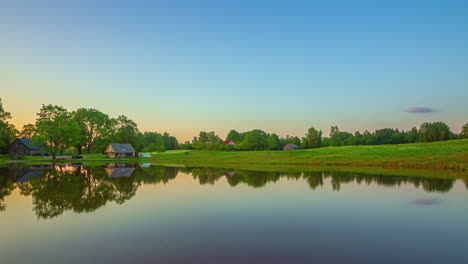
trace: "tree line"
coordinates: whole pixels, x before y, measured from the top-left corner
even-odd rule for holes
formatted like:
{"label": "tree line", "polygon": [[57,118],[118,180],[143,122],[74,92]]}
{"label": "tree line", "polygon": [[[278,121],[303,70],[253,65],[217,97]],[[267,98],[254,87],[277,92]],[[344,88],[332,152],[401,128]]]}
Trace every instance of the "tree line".
{"label": "tree line", "polygon": [[11,118],[11,114],[5,111],[0,98],[0,153],[8,153],[10,144],[15,138],[20,137],[31,139],[32,143],[51,153],[54,159],[57,155],[68,153],[99,153],[103,152],[109,143],[128,143],[132,145],[136,151],[161,151],[178,149],[178,144],[177,139],[167,133],[149,132],[141,133],[136,123],[129,118],[123,115],[113,118],[106,114],[98,110],[90,108],[81,108],[74,111],[69,111],[63,107],[55,105],[43,105],[37,114],[37,118],[35,124],[26,124],[19,132],[13,125],[8,122]]}
{"label": "tree line", "polygon": [[322,137],[322,130],[318,130],[313,127],[309,128],[306,134],[301,138],[294,136],[281,137],[274,133],[268,133],[264,131],[256,129],[251,131],[241,133],[235,130],[231,130],[228,134],[225,140],[231,140],[237,144],[236,148],[227,144],[214,132],[202,132],[190,142],[188,141],[180,145],[180,149],[211,150],[229,150],[234,149],[248,151],[271,150],[281,150],[285,144],[294,144],[304,149],[335,146],[370,145],[397,144],[409,143],[442,141],[463,138],[468,138],[468,123],[464,125],[461,134],[456,134],[451,131],[447,124],[440,122],[425,122],[418,128],[414,127],[407,131],[388,128],[380,129],[370,132],[366,130],[362,133],[358,131],[354,133],[342,131],[336,126],[331,126],[329,137]]}
{"label": "tree line", "polygon": [[[136,151],[153,152],[162,152],[166,150],[185,149],[226,151],[231,150],[251,151],[270,150],[281,150],[285,144],[294,144],[305,149],[333,146],[366,145],[397,144],[408,143],[441,141],[462,138],[468,138],[468,123],[464,125],[460,134],[456,134],[451,131],[447,124],[440,122],[425,122],[418,128],[414,127],[407,131],[389,128],[379,129],[372,132],[366,131],[353,133],[342,131],[336,126],[332,126],[328,137],[323,137],[322,131],[311,127],[302,138],[295,136],[281,137],[274,133],[270,133],[257,129],[245,132],[231,130],[224,140],[213,131],[209,132],[201,131],[193,140],[179,144],[177,139],[166,132],[162,133],[154,132],[140,132],[136,122],[123,115],[113,118],[97,109],[87,108],[81,108],[74,111],[69,111],[63,107],[55,105],[42,105],[35,123],[24,125],[20,131],[10,124],[11,114],[4,109],[0,98],[0,153],[8,153],[10,143],[17,137],[24,137],[32,140],[33,144],[40,146],[54,156],[72,152],[80,154],[85,153],[102,153],[109,143],[130,143]],[[235,142],[236,146],[225,144],[229,140]]]}

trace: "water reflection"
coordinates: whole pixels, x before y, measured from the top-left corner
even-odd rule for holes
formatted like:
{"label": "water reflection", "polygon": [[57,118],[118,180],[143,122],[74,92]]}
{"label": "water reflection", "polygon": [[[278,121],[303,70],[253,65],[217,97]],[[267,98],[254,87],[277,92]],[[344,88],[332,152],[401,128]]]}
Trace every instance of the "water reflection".
{"label": "water reflection", "polygon": [[[228,182],[232,187],[242,183],[246,184],[252,187],[263,187],[270,183],[274,183],[283,178],[296,180],[305,179],[308,183],[311,189],[316,189],[324,186],[325,179],[330,179],[331,184],[334,191],[339,191],[342,184],[353,183],[364,184],[375,184],[388,187],[399,186],[403,184],[412,184],[416,187],[421,187],[428,192],[437,192],[444,193],[450,191],[455,181],[454,179],[440,179],[416,177],[390,176],[343,172],[316,172],[294,173],[240,171],[225,170],[210,168],[190,168],[186,169],[181,169],[181,171],[192,174],[194,178],[198,180],[200,184],[214,184],[223,177],[226,177]],[[468,190],[468,181],[465,182]]]}
{"label": "water reflection", "polygon": [[[339,191],[343,185],[351,183],[362,184],[374,184],[387,187],[397,187],[403,184],[411,184],[428,192],[446,193],[454,186],[455,179],[435,179],[411,177],[396,177],[356,173],[336,172],[281,173],[275,172],[261,172],[226,169],[202,168],[178,168],[122,163],[110,163],[104,166],[85,166],[81,164],[24,166],[18,167],[0,168],[0,211],[5,210],[6,206],[4,200],[17,188],[21,195],[32,197],[33,210],[38,218],[45,219],[56,217],[67,211],[72,211],[77,213],[92,212],[110,202],[121,204],[135,196],[137,189],[144,184],[163,184],[175,179],[179,172],[189,174],[202,185],[207,184],[213,185],[222,179],[226,180],[229,185],[233,187],[243,184],[256,188],[264,187],[269,183],[274,183],[281,179],[296,180],[304,180],[312,190],[324,187],[328,181],[334,191]],[[464,181],[468,190],[468,180]]]}

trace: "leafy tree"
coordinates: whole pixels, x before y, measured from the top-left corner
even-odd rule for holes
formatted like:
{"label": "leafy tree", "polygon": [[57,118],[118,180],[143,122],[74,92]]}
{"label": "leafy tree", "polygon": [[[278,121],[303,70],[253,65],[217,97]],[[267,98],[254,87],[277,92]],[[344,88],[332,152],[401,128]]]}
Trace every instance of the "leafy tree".
{"label": "leafy tree", "polygon": [[145,140],[144,144],[145,146],[142,151],[149,152],[155,152],[155,151],[159,152],[163,152],[167,149],[165,144],[163,135],[160,134],[156,132],[145,132],[144,135]]}
{"label": "leafy tree", "polygon": [[213,131],[209,132],[201,131],[198,137],[194,137],[192,144],[193,148],[197,150],[224,150],[225,145],[224,143],[218,135]]}
{"label": "leafy tree", "polygon": [[170,150],[174,150],[178,149],[178,142],[176,138],[174,137],[169,135],[169,134],[170,133],[164,132],[162,136],[163,141],[165,149]]}
{"label": "leafy tree", "polygon": [[330,132],[330,140],[331,146],[343,146],[344,144],[344,142],[341,136],[341,134],[338,127],[336,126],[332,126]]}
{"label": "leafy tree", "polygon": [[226,140],[231,140],[235,142],[236,143],[240,143],[243,139],[243,135],[237,131],[235,130],[231,130],[227,135]]}
{"label": "leafy tree", "polygon": [[383,129],[379,129],[374,132],[376,145],[377,144],[388,144],[392,143],[390,141],[391,136],[396,132],[399,132],[389,128],[385,128]]}
{"label": "leafy tree", "polygon": [[420,136],[420,140],[423,142],[432,142],[436,141],[449,140],[452,134],[453,134],[450,130],[447,124],[446,124],[442,122],[436,122],[432,123],[428,122],[424,122],[420,127],[419,132]]}
{"label": "leafy tree", "polygon": [[321,147],[328,147],[332,146],[331,143],[332,145],[331,139],[327,137],[323,137],[325,138],[322,138]]}
{"label": "leafy tree", "polygon": [[468,123],[463,126],[462,131],[460,135],[461,138],[468,138]]}
{"label": "leafy tree", "polygon": [[363,145],[364,141],[364,138],[362,134],[358,131],[356,131],[348,140],[349,145]]}
{"label": "leafy tree", "polygon": [[18,133],[18,132],[12,124],[9,124],[8,120],[11,119],[11,114],[4,109],[1,98],[0,99],[0,153],[8,153],[10,144],[15,138]]}
{"label": "leafy tree", "polygon": [[54,105],[43,105],[37,115],[36,125],[37,135],[33,140],[37,142],[38,140],[44,142],[48,150],[52,155],[54,160],[57,154],[61,153],[65,150],[75,145],[79,138],[79,127],[72,119],[71,115],[65,108]]}
{"label": "leafy tree", "polygon": [[139,133],[139,131],[137,125],[134,121],[123,115],[120,115],[119,117],[115,119],[111,119],[111,130],[113,134],[111,132],[112,138],[113,140],[119,143],[128,143],[130,144],[137,143],[137,137]]}
{"label": "leafy tree", "polygon": [[304,138],[303,137],[302,144],[303,148],[309,149],[314,148],[319,148],[321,144],[322,140],[322,132],[321,130],[319,131],[312,127],[308,129],[308,131]]}
{"label": "leafy tree", "polygon": [[99,110],[93,109],[80,108],[80,109],[73,113],[73,118],[77,123],[80,129],[80,144],[77,149],[81,155],[81,147],[86,146],[88,153],[91,153],[94,145],[98,137],[108,134],[110,129],[111,123],[110,119],[108,115],[101,112]]}
{"label": "leafy tree", "polygon": [[301,146],[301,139],[300,141],[299,137],[295,136],[291,136],[287,135],[284,141],[286,145],[287,144],[294,144],[298,146]]}
{"label": "leafy tree", "polygon": [[281,149],[281,141],[278,135],[274,134],[268,134],[267,137],[267,149],[270,150],[277,150]]}
{"label": "leafy tree", "polygon": [[36,135],[36,129],[34,125],[35,124],[24,124],[20,134],[21,138],[22,137],[30,139],[34,136]]}
{"label": "leafy tree", "polygon": [[261,130],[256,129],[245,133],[244,136],[243,140],[240,145],[239,143],[239,148],[245,150],[254,150],[254,151],[267,149],[268,144],[267,141],[267,133]]}
{"label": "leafy tree", "polygon": [[192,150],[194,149],[192,143],[190,141],[186,141],[183,143],[179,145],[180,149],[187,150]]}
{"label": "leafy tree", "polygon": [[404,141],[406,142],[404,143],[414,143],[419,141],[419,133],[416,127],[413,127],[410,131],[406,133]]}

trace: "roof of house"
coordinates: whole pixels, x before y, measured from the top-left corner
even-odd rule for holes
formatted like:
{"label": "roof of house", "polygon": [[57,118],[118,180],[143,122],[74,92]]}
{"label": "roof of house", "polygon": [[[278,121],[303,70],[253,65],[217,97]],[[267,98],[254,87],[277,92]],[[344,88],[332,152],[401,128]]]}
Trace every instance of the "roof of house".
{"label": "roof of house", "polygon": [[28,149],[33,150],[40,150],[40,147],[31,145],[31,140],[26,138],[18,138],[18,140],[24,144]]}
{"label": "roof of house", "polygon": [[135,151],[131,145],[132,144],[126,144],[112,143],[109,145],[111,145],[115,152],[116,153],[134,153]]}
{"label": "roof of house", "polygon": [[131,176],[135,169],[136,168],[113,168],[109,169],[106,169],[106,171],[109,177],[112,178],[116,178],[127,177]]}
{"label": "roof of house", "polygon": [[295,144],[286,144],[285,147],[288,146],[292,148],[299,149],[300,147]]}

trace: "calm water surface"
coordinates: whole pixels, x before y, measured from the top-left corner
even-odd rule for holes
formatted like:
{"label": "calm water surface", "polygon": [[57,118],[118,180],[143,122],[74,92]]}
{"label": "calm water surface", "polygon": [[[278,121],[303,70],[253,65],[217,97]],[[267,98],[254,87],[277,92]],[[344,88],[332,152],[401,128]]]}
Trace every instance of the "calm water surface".
{"label": "calm water surface", "polygon": [[0,168],[0,263],[468,263],[468,181],[445,178],[437,179],[383,176],[340,172],[290,173],[273,173],[203,168],[183,168],[157,167],[146,164],[109,164],[105,166],[70,165],[52,167],[47,165],[9,168]]}

